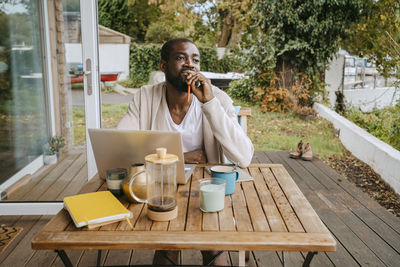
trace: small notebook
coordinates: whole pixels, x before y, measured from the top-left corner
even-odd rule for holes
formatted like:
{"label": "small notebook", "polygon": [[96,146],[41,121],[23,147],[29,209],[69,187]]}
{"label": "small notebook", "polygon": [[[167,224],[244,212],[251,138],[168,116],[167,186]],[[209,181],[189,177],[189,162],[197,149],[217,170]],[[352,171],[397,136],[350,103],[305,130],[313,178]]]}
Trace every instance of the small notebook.
{"label": "small notebook", "polygon": [[124,207],[114,195],[109,191],[100,191],[98,192],[81,194],[64,198],[64,206],[70,214],[76,226],[79,227],[87,226],[91,228],[122,220],[127,219],[132,217],[132,213]]}

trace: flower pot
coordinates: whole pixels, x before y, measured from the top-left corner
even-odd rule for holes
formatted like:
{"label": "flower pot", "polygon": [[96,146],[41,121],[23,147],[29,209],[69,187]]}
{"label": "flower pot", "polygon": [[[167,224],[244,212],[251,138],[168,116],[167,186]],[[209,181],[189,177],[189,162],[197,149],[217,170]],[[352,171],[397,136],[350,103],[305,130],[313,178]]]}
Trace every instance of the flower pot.
{"label": "flower pot", "polygon": [[55,154],[53,155],[45,155],[43,156],[44,164],[48,165],[52,165],[57,163],[57,155]]}

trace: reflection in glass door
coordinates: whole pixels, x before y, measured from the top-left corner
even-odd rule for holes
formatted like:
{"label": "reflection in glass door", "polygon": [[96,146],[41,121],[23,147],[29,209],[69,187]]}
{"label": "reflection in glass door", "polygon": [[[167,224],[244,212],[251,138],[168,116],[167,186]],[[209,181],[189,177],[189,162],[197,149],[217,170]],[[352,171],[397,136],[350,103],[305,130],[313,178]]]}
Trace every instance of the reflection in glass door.
{"label": "reflection in glass door", "polygon": [[[86,140],[86,126],[93,128],[100,128],[100,100],[98,75],[97,28],[97,0],[67,0],[45,1],[36,0],[28,1],[17,1],[0,2],[0,168],[0,190],[3,197],[4,189],[16,181],[21,169],[25,172],[26,165],[31,161],[43,163],[44,146],[52,135],[60,135],[65,138],[69,151],[77,147],[82,154],[87,156],[87,165],[90,170],[88,179],[94,175],[95,167],[92,155]],[[15,199],[21,203],[11,203],[14,199],[6,199],[0,206],[0,214],[48,214],[49,203],[27,203],[23,201],[38,200],[31,197],[32,190],[20,190],[20,194]],[[34,191],[45,193],[54,189],[61,190],[51,177],[46,176],[34,185]],[[55,193],[43,194],[40,200],[52,201],[56,210],[62,206]],[[70,182],[62,179],[62,187],[68,187]],[[92,85],[90,93],[87,85],[89,80]],[[64,171],[69,168],[67,164],[61,165]],[[57,165],[54,169],[59,169],[59,175],[64,174]],[[92,65],[82,64],[84,58],[86,63],[90,61]],[[18,204],[18,211],[14,208],[14,204]],[[89,116],[85,110],[90,110]]]}
{"label": "reflection in glass door", "polygon": [[24,167],[42,154],[42,147],[49,137],[44,80],[42,49],[42,37],[40,29],[40,8],[39,1],[10,1],[0,4],[0,119],[0,184],[4,184],[7,180]]}

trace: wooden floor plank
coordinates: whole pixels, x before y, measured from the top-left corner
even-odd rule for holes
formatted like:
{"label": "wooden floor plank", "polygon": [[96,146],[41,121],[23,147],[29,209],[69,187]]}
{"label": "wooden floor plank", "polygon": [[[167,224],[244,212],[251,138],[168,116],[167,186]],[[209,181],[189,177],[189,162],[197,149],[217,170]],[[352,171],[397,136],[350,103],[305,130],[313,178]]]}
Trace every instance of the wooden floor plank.
{"label": "wooden floor plank", "polygon": [[133,250],[109,250],[105,260],[104,266],[124,266],[129,265],[131,259],[132,251]]}
{"label": "wooden floor plank", "polygon": [[266,154],[261,151],[255,151],[252,159],[251,163],[272,163],[272,162],[266,155]]}
{"label": "wooden floor plank", "polygon": [[181,257],[181,261],[182,265],[202,265],[202,255],[200,251],[198,250],[182,250],[181,253],[182,253]]}
{"label": "wooden floor plank", "polygon": [[[381,255],[381,260],[389,256],[393,261],[400,260],[399,256],[400,248],[400,235],[389,226],[380,220],[369,210],[361,203],[335,183],[323,173],[318,172],[310,162],[299,163],[310,172],[316,178],[316,177],[329,189],[317,191],[323,196],[324,195],[337,204],[333,207],[338,215],[343,215],[343,213],[337,213],[341,210],[349,216],[341,218],[349,218],[350,221],[347,225],[360,236],[364,236],[369,238],[363,239],[373,251],[378,250],[377,255]],[[314,180],[312,180],[306,184],[314,184]],[[284,154],[280,151],[279,155],[284,158]],[[390,251],[390,247],[393,247],[395,251]],[[355,214],[360,219],[353,218]],[[357,220],[361,220],[361,222],[355,223]],[[354,215],[352,213],[347,211],[352,211]],[[387,255],[383,252],[386,251]],[[314,160],[315,163],[318,160]]]}
{"label": "wooden floor plank", "polygon": [[253,251],[252,253],[254,258],[256,262],[258,267],[268,266],[272,266],[276,267],[283,266],[281,261],[277,254],[277,252],[269,251]]}
{"label": "wooden floor plank", "polygon": [[58,163],[54,168],[52,167],[51,171],[46,174],[48,175],[42,176],[37,177],[33,176],[31,182],[13,194],[10,200],[37,200],[48,188],[54,181],[62,175],[65,171],[74,161],[77,155],[68,155],[65,159]]}
{"label": "wooden floor plank", "polygon": [[88,181],[88,172],[86,162],[75,176],[69,183],[63,191],[62,194],[59,195],[56,200],[63,201],[64,197],[71,196],[75,195]]}
{"label": "wooden floor plank", "polygon": [[[93,266],[97,266],[98,250],[85,250],[80,258],[78,263],[77,266],[82,267]],[[100,263],[101,266],[104,265],[105,259],[107,255],[107,253],[103,253],[102,251]]]}
{"label": "wooden floor plank", "polygon": [[78,157],[62,175],[60,175],[54,183],[37,199],[40,201],[52,201],[56,200],[61,193],[76,175],[85,164],[86,156],[85,158],[82,153],[82,155]]}
{"label": "wooden floor plank", "polygon": [[344,204],[339,202],[333,195],[325,194],[324,196],[333,204],[332,209],[341,219],[357,236],[361,237],[363,242],[372,250],[374,254],[378,256],[382,262],[389,266],[396,266],[400,261],[400,254],[390,246],[373,231],[361,220],[350,211],[346,208]]}
{"label": "wooden floor plank", "polygon": [[[267,152],[268,156],[278,162],[282,162],[287,170],[308,200],[317,212],[319,216],[331,232],[346,249],[352,258],[356,259],[358,264],[365,265],[370,264],[378,266],[379,265],[383,265],[383,263],[363,242],[328,206],[310,189],[296,172],[298,168],[294,167],[294,169],[289,165],[285,158],[281,158],[277,153],[273,153]],[[351,262],[348,256],[345,254],[340,256],[348,262]],[[329,258],[337,252],[333,253],[327,253]]]}
{"label": "wooden floor plank", "polygon": [[323,172],[328,175],[328,177],[334,181],[344,190],[362,203],[378,217],[387,224],[394,230],[398,233],[400,233],[400,218],[396,217],[381,206],[374,200],[373,200],[367,195],[358,188],[342,177],[336,172],[331,168],[325,164],[321,161],[317,161],[313,163]]}
{"label": "wooden floor plank", "polygon": [[[49,220],[51,216],[28,216],[30,217],[24,216],[24,218],[18,222],[18,226],[23,227],[25,231],[25,234],[23,234],[24,231],[15,237],[15,238],[8,246],[0,255],[0,261],[1,265],[6,266],[23,266],[27,260],[29,260],[34,253],[31,247],[31,241],[36,234],[40,231]],[[6,256],[6,258],[2,257]]]}
{"label": "wooden floor plank", "polygon": [[[84,251],[82,250],[68,250],[64,252],[66,252],[73,266],[77,266],[77,265],[80,260],[82,256]],[[61,260],[62,259],[58,256],[57,256],[54,262],[51,266],[52,267],[65,267],[65,266]],[[55,252],[52,253],[56,254]]]}
{"label": "wooden floor plank", "polygon": [[154,254],[154,250],[134,250],[132,256],[130,265],[151,265],[153,262]]}

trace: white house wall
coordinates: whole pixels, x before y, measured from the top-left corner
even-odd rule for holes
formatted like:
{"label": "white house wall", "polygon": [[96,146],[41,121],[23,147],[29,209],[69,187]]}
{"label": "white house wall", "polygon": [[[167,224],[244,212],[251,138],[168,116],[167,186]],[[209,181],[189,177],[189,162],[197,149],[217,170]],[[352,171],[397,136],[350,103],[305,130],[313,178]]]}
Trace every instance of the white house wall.
{"label": "white house wall", "polygon": [[[120,73],[118,80],[126,80],[129,76],[129,58],[130,44],[99,44],[99,58],[100,72],[101,74],[108,73]],[[82,63],[82,51],[81,44],[71,43],[65,43],[66,55],[66,59],[67,63]]]}
{"label": "white house wall", "polygon": [[393,87],[385,87],[387,88],[364,89],[354,89],[344,90],[345,101],[347,106],[352,107],[356,107],[360,108],[364,112],[370,112],[376,109],[381,109],[388,106],[394,106],[400,99],[400,90]]}

